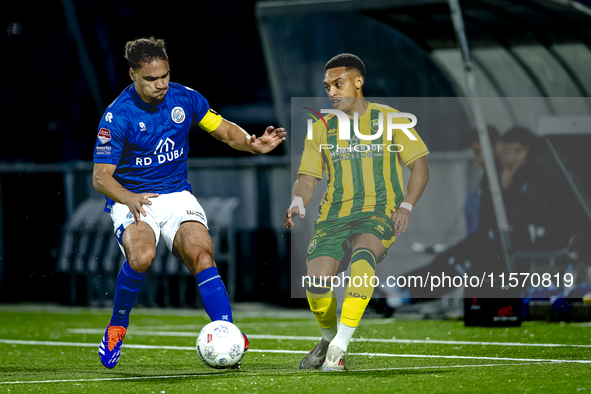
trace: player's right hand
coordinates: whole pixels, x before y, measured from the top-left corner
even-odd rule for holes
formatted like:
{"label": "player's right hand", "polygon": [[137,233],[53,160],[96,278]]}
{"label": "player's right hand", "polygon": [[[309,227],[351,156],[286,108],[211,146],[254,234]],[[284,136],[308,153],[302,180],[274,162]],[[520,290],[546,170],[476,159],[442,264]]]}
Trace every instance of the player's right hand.
{"label": "player's right hand", "polygon": [[286,228],[292,228],[294,227],[294,223],[292,219],[294,216],[298,216],[302,219],[304,219],[305,215],[304,213],[300,214],[298,205],[288,209],[284,220],[284,224]]}
{"label": "player's right hand", "polygon": [[295,215],[299,215],[300,219],[304,219],[306,211],[303,200],[300,196],[295,196],[291,204],[286,213],[286,216],[284,220],[284,224],[286,228],[294,228],[294,223],[292,219]]}
{"label": "player's right hand", "polygon": [[284,220],[284,224],[286,228],[292,228],[294,227],[294,223],[292,219],[294,215],[298,216],[302,219],[304,219],[305,215],[304,214],[300,214],[298,206],[293,206],[295,207],[289,208],[286,212],[285,218]]}
{"label": "player's right hand", "polygon": [[149,198],[155,198],[160,195],[157,193],[140,193],[136,194],[131,192],[129,199],[124,202],[128,207],[134,218],[136,226],[138,225],[141,219],[140,215],[147,216],[145,211],[141,205],[153,205]]}

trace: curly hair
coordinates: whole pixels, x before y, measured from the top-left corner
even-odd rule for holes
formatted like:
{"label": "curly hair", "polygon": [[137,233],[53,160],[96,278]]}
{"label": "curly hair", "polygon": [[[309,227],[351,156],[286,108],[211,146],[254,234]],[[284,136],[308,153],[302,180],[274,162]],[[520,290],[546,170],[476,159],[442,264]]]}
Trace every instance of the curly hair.
{"label": "curly hair", "polygon": [[148,38],[140,38],[126,43],[125,48],[125,59],[127,59],[131,68],[135,70],[141,68],[143,63],[150,63],[155,60],[159,59],[168,61],[168,58],[165,47],[165,43],[163,39],[156,39],[152,36]]}

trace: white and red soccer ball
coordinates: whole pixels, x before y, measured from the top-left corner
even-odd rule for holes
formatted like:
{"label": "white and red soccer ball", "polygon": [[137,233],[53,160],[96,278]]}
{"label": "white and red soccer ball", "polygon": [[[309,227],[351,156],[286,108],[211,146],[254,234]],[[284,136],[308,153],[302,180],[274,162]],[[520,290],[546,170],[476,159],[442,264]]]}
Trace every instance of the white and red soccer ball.
{"label": "white and red soccer ball", "polygon": [[239,328],[233,324],[226,321],[215,321],[206,325],[199,334],[196,344],[196,348],[199,356],[204,363],[213,368],[223,369],[231,367],[240,361],[245,351],[245,341]]}

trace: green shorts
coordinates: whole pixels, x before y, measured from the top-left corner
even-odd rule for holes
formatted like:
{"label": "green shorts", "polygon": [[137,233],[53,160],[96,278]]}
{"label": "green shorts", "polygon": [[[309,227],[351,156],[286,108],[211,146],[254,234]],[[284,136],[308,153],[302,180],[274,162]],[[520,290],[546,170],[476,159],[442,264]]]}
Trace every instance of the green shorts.
{"label": "green shorts", "polygon": [[[345,264],[345,270],[351,258],[351,243],[355,236],[362,234],[372,234],[382,241],[384,248],[388,249],[396,239],[392,219],[383,213],[369,212],[358,212],[345,217],[334,220],[326,220],[319,223],[315,222],[315,232],[313,237],[308,246],[307,257],[307,262],[319,257],[326,256],[334,258]],[[386,256],[387,252],[378,258],[377,262],[380,262]]]}

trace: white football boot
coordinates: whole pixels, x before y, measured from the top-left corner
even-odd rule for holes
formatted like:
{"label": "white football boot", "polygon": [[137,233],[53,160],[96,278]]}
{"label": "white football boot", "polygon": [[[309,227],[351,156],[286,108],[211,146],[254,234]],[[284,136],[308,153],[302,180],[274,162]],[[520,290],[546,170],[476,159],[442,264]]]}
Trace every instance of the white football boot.
{"label": "white football boot", "polygon": [[335,345],[329,345],[325,360],[322,366],[322,371],[340,371],[345,370],[345,351]]}

